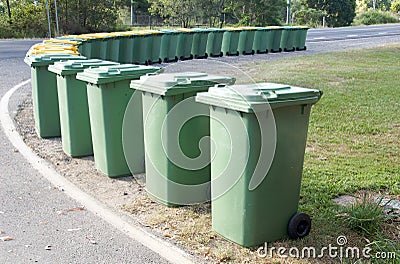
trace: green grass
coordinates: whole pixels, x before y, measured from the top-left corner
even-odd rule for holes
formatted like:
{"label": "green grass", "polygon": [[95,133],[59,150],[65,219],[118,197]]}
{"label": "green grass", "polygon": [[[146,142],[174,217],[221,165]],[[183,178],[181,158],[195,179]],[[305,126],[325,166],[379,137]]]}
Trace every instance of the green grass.
{"label": "green grass", "polygon": [[[377,218],[371,222],[380,226],[379,230],[372,234],[361,233],[353,230],[351,225],[343,218],[343,208],[333,203],[332,199],[342,194],[353,194],[359,197],[363,193],[380,196],[390,195],[400,199],[400,79],[400,45],[373,49],[330,53],[307,56],[291,57],[271,62],[249,64],[244,66],[256,81],[265,81],[281,83],[323,90],[324,94],[321,100],[313,107],[310,122],[302,185],[299,211],[308,213],[312,218],[312,231],[305,239],[277,241],[272,245],[276,247],[315,247],[320,249],[331,244],[335,246],[337,237],[343,235],[347,237],[349,246],[362,248],[369,245],[375,251],[397,251],[397,256],[400,256],[399,222],[387,222],[379,217],[381,210],[374,207],[366,208],[355,207],[347,211],[349,215],[355,214],[360,219],[371,214]],[[257,248],[247,249],[236,245],[215,234],[211,229],[210,204],[177,208],[168,208],[147,202],[145,197],[138,197],[138,204],[128,205],[124,209],[143,217],[143,222],[163,233],[166,229],[176,242],[183,245],[213,263],[227,262],[240,263],[355,263],[354,259],[341,260],[328,258],[320,259],[259,259],[256,254]],[[356,263],[399,263],[398,260],[369,260]],[[138,212],[148,212],[148,216]],[[356,226],[359,221],[353,219]]]}
{"label": "green grass", "polygon": [[272,63],[261,63],[254,66],[258,69],[255,79],[259,81],[268,81],[288,84],[323,90],[324,94],[321,100],[314,106],[310,120],[308,140],[304,168],[304,173],[301,204],[303,209],[314,215],[322,217],[333,210],[331,199],[342,193],[353,193],[364,189],[374,191],[382,190],[395,195],[400,195],[400,80],[398,76],[400,69],[400,45],[385,48],[343,52],[337,52],[317,55],[283,59]]}

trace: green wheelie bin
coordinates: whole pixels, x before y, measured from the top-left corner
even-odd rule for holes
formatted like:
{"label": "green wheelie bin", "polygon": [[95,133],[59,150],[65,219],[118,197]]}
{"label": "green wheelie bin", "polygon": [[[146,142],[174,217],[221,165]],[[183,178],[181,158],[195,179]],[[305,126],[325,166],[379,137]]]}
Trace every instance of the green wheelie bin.
{"label": "green wheelie bin", "polygon": [[253,45],[255,34],[258,28],[254,27],[240,27],[241,31],[239,36],[238,49],[239,54],[248,55],[250,55],[248,54],[254,55],[255,51],[253,49]]}
{"label": "green wheelie bin", "polygon": [[203,73],[184,72],[141,77],[140,81],[131,81],[131,88],[142,91],[144,140],[146,153],[145,159],[146,169],[146,190],[150,197],[159,203],[169,206],[177,206],[204,202],[209,200],[210,176],[210,144],[205,140],[209,135],[209,129],[208,106],[196,103],[194,99],[197,92],[206,90],[217,83],[234,83],[234,78],[210,75]]}
{"label": "green wheelie bin", "polygon": [[180,60],[184,60],[193,59],[192,48],[194,32],[192,30],[183,28],[176,29],[176,30],[181,32],[178,36],[177,44],[177,48],[176,52],[177,56]]}
{"label": "green wheelie bin", "polygon": [[208,28],[209,33],[208,35],[206,53],[207,51],[208,56],[213,57],[218,57],[223,56],[222,49],[221,51],[223,36],[225,31],[224,29],[216,28]]}
{"label": "green wheelie bin", "polygon": [[57,76],[57,84],[61,131],[62,139],[62,147],[64,152],[71,157],[79,157],[93,155],[92,139],[90,125],[86,82],[75,79],[78,72],[83,72],[86,68],[112,65],[116,65],[119,63],[94,59],[88,59],[90,60],[74,61],[65,61],[57,62],[49,66],[49,71],[55,73]]}
{"label": "green wheelie bin", "polygon": [[299,51],[302,50],[306,50],[306,44],[307,32],[309,29],[309,27],[303,26],[297,26],[296,37],[294,43],[295,48]]}
{"label": "green wheelie bin", "polygon": [[[128,123],[131,128],[131,134],[128,140],[123,143],[122,139],[124,114],[133,93],[133,90],[129,88],[130,81],[148,73],[158,72],[160,67],[154,67],[128,64],[108,66],[103,66],[96,68],[89,68],[77,74],[76,79],[87,82],[87,89],[90,123],[92,135],[93,149],[96,168],[105,174],[110,177],[117,177],[131,174],[132,173],[144,173],[144,164],[140,164],[141,167],[137,167],[131,172],[124,155],[124,148],[130,148],[135,149],[135,153],[144,159],[143,136],[142,122]],[[130,113],[141,117],[142,113],[141,101],[139,99],[134,105],[134,109]],[[135,116],[130,117],[134,120]]]}
{"label": "green wheelie bin", "polygon": [[57,61],[68,60],[85,60],[86,57],[68,54],[62,54],[60,50],[60,54],[51,54],[47,53],[28,55],[25,58],[24,62],[31,67],[31,77],[32,91],[33,109],[36,131],[39,137],[44,138],[57,137],[61,137],[59,110],[57,88],[57,80],[56,75],[48,70],[48,66],[53,64]]}
{"label": "green wheelie bin", "polygon": [[165,62],[170,62],[175,61],[175,63],[179,59],[176,54],[177,51],[178,37],[181,33],[181,31],[164,29],[160,31],[163,32],[160,49],[160,58]]}
{"label": "green wheelie bin", "polygon": [[284,26],[283,28],[280,46],[280,48],[284,51],[290,52],[291,51],[295,51],[294,40],[295,42],[296,35],[296,31],[297,31],[296,27],[288,26]]}
{"label": "green wheelie bin", "polygon": [[157,63],[162,63],[162,60],[160,56],[161,44],[162,37],[164,33],[158,30],[147,30],[147,32],[151,37],[151,46],[148,63],[150,64]]}
{"label": "green wheelie bin", "polygon": [[283,27],[279,26],[269,26],[265,28],[272,30],[272,45],[270,50],[268,51],[275,52],[280,52],[282,51],[281,46],[281,41],[283,29]]}
{"label": "green wheelie bin", "polygon": [[212,229],[224,237],[243,246],[250,247],[288,237],[293,238],[305,237],[310,232],[311,224],[310,216],[297,212],[300,193],[303,163],[310,111],[312,106],[320,99],[322,92],[317,90],[267,83],[231,86],[223,88],[217,87],[210,88],[208,92],[197,94],[196,101],[210,105],[211,139],[213,143],[211,151],[214,156],[211,166]]}
{"label": "green wheelie bin", "polygon": [[237,56],[239,55],[238,46],[239,38],[241,30],[240,28],[230,27],[226,27],[222,29],[226,30],[225,31],[223,35],[222,45],[221,49],[223,53],[223,55],[230,56],[232,55]]}
{"label": "green wheelie bin", "polygon": [[208,33],[210,32],[206,29],[198,28],[193,28],[190,30],[194,32],[192,47],[191,53],[194,57],[195,59],[206,58],[208,56],[206,51],[207,45]]}
{"label": "green wheelie bin", "polygon": [[273,37],[273,33],[272,29],[264,27],[257,27],[257,31],[255,33],[253,45],[253,49],[256,54],[268,53],[272,48]]}

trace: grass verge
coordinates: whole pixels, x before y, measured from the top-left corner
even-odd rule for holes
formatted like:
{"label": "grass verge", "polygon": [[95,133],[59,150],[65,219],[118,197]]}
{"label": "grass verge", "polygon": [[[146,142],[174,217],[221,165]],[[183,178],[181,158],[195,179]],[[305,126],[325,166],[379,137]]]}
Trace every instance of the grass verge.
{"label": "grass verge", "polygon": [[[321,101],[314,106],[310,120],[299,211],[308,213],[313,219],[312,233],[304,239],[295,241],[279,241],[274,243],[273,247],[314,247],[320,249],[331,244],[337,247],[337,237],[346,236],[347,242],[346,246],[363,248],[368,246],[372,247],[372,253],[383,251],[395,252],[398,258],[374,259],[362,261],[368,263],[398,263],[400,258],[400,233],[399,218],[382,219],[377,216],[380,228],[368,233],[359,232],[342,217],[343,210],[331,200],[343,194],[351,194],[362,197],[365,192],[379,196],[389,196],[400,200],[400,110],[399,95],[400,79],[398,75],[400,68],[400,44],[374,49],[329,53],[310,56],[291,57],[267,63],[254,63],[245,66],[251,69],[254,80],[282,83],[323,90],[324,95]],[[300,259],[275,257],[267,260],[257,257],[256,248],[246,249],[224,240],[211,230],[210,204],[177,208],[166,208],[153,203],[143,196],[134,203],[123,208],[139,217],[144,225],[157,229],[165,237],[203,256],[205,260],[217,263],[221,262],[244,263],[311,263],[354,263],[357,259],[350,257],[332,257]],[[365,200],[364,206],[351,208],[349,214],[371,209]]]}

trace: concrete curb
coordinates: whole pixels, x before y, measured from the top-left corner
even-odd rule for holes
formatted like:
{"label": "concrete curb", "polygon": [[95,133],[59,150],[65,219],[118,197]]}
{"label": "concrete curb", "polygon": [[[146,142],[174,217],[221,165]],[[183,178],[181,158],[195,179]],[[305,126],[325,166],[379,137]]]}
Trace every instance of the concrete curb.
{"label": "concrete curb", "polygon": [[20,88],[30,83],[30,79],[20,83],[9,90],[0,100],[0,122],[7,137],[13,145],[36,170],[47,180],[56,187],[61,187],[68,196],[80,203],[88,210],[95,214],[122,232],[151,250],[155,252],[167,260],[172,263],[194,263],[194,257],[175,246],[161,239],[141,228],[133,225],[123,218],[129,218],[117,212],[111,208],[81,190],[76,186],[58,173],[49,162],[37,156],[23,141],[16,129],[8,109],[9,101],[12,95]]}

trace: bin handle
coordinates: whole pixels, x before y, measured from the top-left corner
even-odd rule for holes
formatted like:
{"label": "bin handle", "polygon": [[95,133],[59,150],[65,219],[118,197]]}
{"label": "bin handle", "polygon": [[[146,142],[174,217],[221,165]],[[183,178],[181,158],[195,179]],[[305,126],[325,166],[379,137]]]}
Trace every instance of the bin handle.
{"label": "bin handle", "polygon": [[[278,98],[278,95],[273,91],[265,91],[267,92],[262,92],[262,96],[266,98],[266,99],[277,98]],[[268,96],[266,95],[267,93],[268,95]]]}

